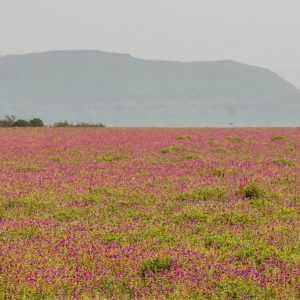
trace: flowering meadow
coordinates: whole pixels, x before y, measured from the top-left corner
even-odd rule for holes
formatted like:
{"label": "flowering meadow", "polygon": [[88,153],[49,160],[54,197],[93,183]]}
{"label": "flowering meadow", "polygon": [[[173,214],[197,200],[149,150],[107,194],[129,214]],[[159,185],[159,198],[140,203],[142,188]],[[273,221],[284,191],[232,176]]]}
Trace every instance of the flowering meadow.
{"label": "flowering meadow", "polygon": [[300,129],[159,129],[61,128],[23,129],[0,129],[0,299],[299,299],[300,232],[299,219],[300,195]]}

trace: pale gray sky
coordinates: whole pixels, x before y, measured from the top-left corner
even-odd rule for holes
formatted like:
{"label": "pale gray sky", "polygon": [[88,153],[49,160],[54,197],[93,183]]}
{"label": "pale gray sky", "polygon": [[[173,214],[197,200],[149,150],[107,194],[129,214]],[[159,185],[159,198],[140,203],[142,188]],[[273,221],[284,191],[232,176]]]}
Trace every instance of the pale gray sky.
{"label": "pale gray sky", "polygon": [[300,0],[0,0],[0,55],[33,52],[60,49],[94,49],[108,51],[128,53],[141,58],[154,59],[179,60],[183,61],[232,59],[251,64],[267,67],[277,72],[300,88]]}

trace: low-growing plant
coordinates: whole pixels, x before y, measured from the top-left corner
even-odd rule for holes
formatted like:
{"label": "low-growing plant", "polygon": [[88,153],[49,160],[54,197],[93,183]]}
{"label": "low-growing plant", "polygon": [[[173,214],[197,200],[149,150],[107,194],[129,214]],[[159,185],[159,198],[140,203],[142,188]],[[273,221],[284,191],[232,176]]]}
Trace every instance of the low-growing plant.
{"label": "low-growing plant", "polygon": [[179,224],[183,222],[203,222],[205,223],[209,221],[209,215],[204,211],[200,209],[192,208],[193,209],[188,209],[188,210],[180,214],[176,217],[176,223]]}
{"label": "low-growing plant", "polygon": [[218,249],[230,247],[236,243],[236,240],[234,236],[231,232],[227,231],[225,231],[221,233],[213,233],[205,237],[204,242],[204,246],[209,249],[211,248]]}
{"label": "low-growing plant", "polygon": [[216,168],[212,170],[212,172],[213,176],[222,177],[224,177],[226,173],[226,169],[224,168]]}
{"label": "low-growing plant", "polygon": [[242,239],[240,246],[236,247],[237,252],[236,257],[241,260],[246,259],[251,260],[258,264],[260,264],[267,259],[272,258],[276,258],[277,256],[277,252],[278,252],[274,246],[268,244],[264,241],[261,239],[257,238],[255,239],[243,241]]}
{"label": "low-growing plant", "polygon": [[189,136],[180,136],[175,139],[180,140],[188,140],[192,138]]}
{"label": "low-growing plant", "polygon": [[253,182],[244,187],[239,191],[242,195],[244,199],[248,199],[263,198],[267,196],[268,194],[268,193],[267,189],[263,186],[257,184]]}
{"label": "low-growing plant", "polygon": [[70,208],[71,209],[65,209],[58,212],[57,212],[55,216],[58,221],[63,222],[74,220],[80,218],[82,214],[81,213],[78,209],[74,209]]}
{"label": "low-growing plant", "polygon": [[274,219],[278,219],[284,221],[293,221],[298,219],[298,215],[296,210],[292,208],[284,207],[279,207],[275,209],[273,213],[273,217]]}
{"label": "low-growing plant", "polygon": [[204,188],[195,190],[181,194],[176,198],[179,200],[183,200],[181,201],[189,200],[198,201],[212,199],[219,199],[217,200],[224,199],[226,196],[225,191],[220,187],[206,187],[208,188]]}
{"label": "low-growing plant", "polygon": [[128,158],[127,154],[126,154],[122,152],[115,152],[117,153],[113,153],[106,155],[100,156],[97,160],[97,162],[109,162],[122,160]]}
{"label": "low-growing plant", "polygon": [[61,162],[61,158],[57,156],[53,156],[52,158],[51,156],[51,161],[56,162]]}
{"label": "low-growing plant", "polygon": [[216,221],[223,222],[227,223],[231,225],[243,225],[248,224],[252,222],[252,219],[250,215],[248,214],[242,213],[238,211],[236,212],[232,211],[234,212],[228,213],[222,213],[216,217]]}
{"label": "low-growing plant", "polygon": [[235,279],[225,278],[215,284],[215,286],[216,292],[217,290],[218,299],[254,299],[252,300],[258,299],[262,299],[262,290],[253,282],[249,280],[241,279]]}
{"label": "low-growing plant", "polygon": [[21,228],[23,229],[15,230],[10,230],[0,233],[0,241],[3,240],[5,240],[7,238],[19,238],[23,239],[30,238],[38,234],[38,230],[35,228]]}
{"label": "low-growing plant", "polygon": [[281,135],[276,135],[278,136],[274,136],[272,139],[272,141],[285,141],[288,139],[286,137]]}
{"label": "low-growing plant", "polygon": [[119,242],[120,240],[120,236],[116,234],[112,233],[103,233],[101,237],[103,242],[109,244],[107,243],[115,242]]}
{"label": "low-growing plant", "polygon": [[145,278],[146,274],[149,272],[156,274],[162,271],[171,269],[172,264],[172,260],[170,257],[158,256],[158,257],[151,259],[149,259],[143,262],[142,263],[140,270],[142,278]]}
{"label": "low-growing plant", "polygon": [[182,147],[167,147],[169,148],[165,148],[160,151],[161,154],[165,154],[172,153],[180,152],[184,151],[184,148]]}
{"label": "low-growing plant", "polygon": [[230,136],[232,137],[228,137],[228,140],[233,141],[231,142],[242,143],[244,141],[241,137],[237,136]]}
{"label": "low-growing plant", "polygon": [[192,153],[187,153],[187,154],[182,156],[182,157],[179,158],[179,161],[190,160],[197,160],[202,158],[204,157],[198,154]]}
{"label": "low-growing plant", "polygon": [[37,166],[22,165],[18,167],[19,172],[20,171],[27,172],[38,172],[45,171],[45,168],[44,168]]}
{"label": "low-growing plant", "polygon": [[290,166],[294,165],[294,161],[290,159],[286,158],[280,158],[273,160],[273,162],[275,165],[282,166]]}

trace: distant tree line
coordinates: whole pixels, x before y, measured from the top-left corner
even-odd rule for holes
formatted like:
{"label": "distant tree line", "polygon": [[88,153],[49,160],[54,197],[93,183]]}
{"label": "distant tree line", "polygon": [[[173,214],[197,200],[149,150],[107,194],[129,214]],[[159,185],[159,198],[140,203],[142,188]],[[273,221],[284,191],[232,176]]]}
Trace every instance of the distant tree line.
{"label": "distant tree line", "polygon": [[[16,116],[12,115],[11,116],[7,116],[3,119],[0,119],[0,127],[7,127],[5,128],[14,127],[45,127],[44,122],[39,118],[34,118],[30,120],[19,119],[18,120]],[[83,122],[79,123],[70,123],[66,121],[62,121],[64,122],[57,122],[52,125],[48,126],[49,127],[104,127],[106,126],[101,123],[87,123]]]}
{"label": "distant tree line", "polygon": [[66,121],[62,121],[64,122],[57,122],[52,125],[52,127],[105,127],[105,125],[101,123],[87,123],[83,122],[77,123],[70,123]]}

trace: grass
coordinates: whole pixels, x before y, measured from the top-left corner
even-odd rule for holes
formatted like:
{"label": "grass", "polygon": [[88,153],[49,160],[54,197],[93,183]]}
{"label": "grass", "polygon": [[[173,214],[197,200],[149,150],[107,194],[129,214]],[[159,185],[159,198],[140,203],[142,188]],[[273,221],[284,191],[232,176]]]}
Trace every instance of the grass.
{"label": "grass", "polygon": [[158,257],[144,261],[141,266],[140,271],[142,277],[145,278],[147,273],[157,274],[165,270],[169,270],[171,267],[172,263],[172,259],[168,257],[158,256]]}
{"label": "grass", "polygon": [[184,150],[184,148],[182,147],[169,147],[161,149],[160,153],[163,154],[175,153],[179,152],[183,152]]}
{"label": "grass", "polygon": [[240,191],[241,194],[244,199],[254,199],[263,198],[267,197],[269,193],[266,187],[259,185],[253,182],[243,187]]}
{"label": "grass", "polygon": [[110,162],[123,160],[128,158],[128,155],[126,153],[120,152],[115,152],[117,153],[112,153],[107,155],[103,155],[98,158],[97,161],[98,162]]}
{"label": "grass", "polygon": [[294,165],[294,161],[290,159],[286,158],[278,158],[274,160],[273,159],[273,163],[278,166],[292,166]]}
{"label": "grass", "polygon": [[182,201],[186,201],[190,200],[195,201],[203,201],[211,199],[215,199],[220,200],[225,198],[226,194],[224,190],[220,187],[206,187],[208,188],[203,188],[194,190],[184,193],[181,194],[177,196],[177,199]]}

